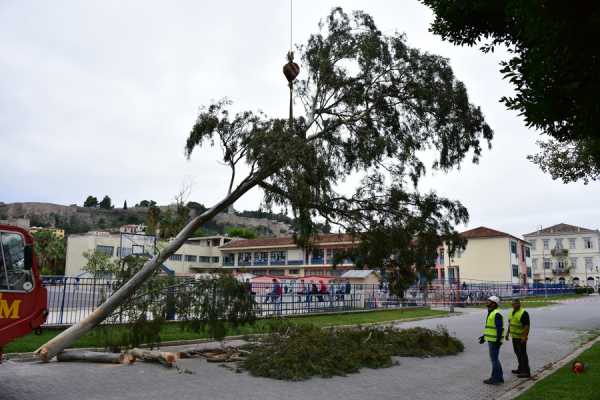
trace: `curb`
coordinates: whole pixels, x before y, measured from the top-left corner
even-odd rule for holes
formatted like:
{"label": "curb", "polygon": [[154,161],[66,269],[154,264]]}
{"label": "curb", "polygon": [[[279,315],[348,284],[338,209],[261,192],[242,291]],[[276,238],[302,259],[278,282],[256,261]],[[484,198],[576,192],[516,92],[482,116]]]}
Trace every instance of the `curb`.
{"label": "curb", "polygon": [[545,365],[540,372],[533,375],[531,379],[523,380],[519,381],[506,392],[495,400],[511,400],[524,393],[540,381],[546,378],[575,359],[582,353],[590,348],[595,344],[600,342],[600,336],[589,341],[585,344],[565,356],[559,360]]}

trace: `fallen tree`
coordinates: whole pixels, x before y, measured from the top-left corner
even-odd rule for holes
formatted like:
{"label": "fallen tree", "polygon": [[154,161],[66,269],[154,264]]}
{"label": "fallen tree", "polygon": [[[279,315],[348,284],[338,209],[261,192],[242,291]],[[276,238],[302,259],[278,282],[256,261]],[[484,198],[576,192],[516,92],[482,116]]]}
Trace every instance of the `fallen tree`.
{"label": "fallen tree", "polygon": [[[490,141],[493,135],[479,108],[470,104],[464,84],[456,80],[446,59],[409,47],[403,35],[383,35],[370,16],[362,12],[347,14],[337,7],[320,25],[320,32],[312,35],[305,46],[299,47],[305,76],[294,85],[297,97],[304,107],[304,115],[294,118],[268,118],[261,113],[243,112],[230,116],[228,101],[221,101],[201,111],[186,143],[185,150],[189,157],[197,146],[218,144],[223,149],[223,162],[231,168],[230,193],[212,208],[194,216],[167,246],[143,265],[141,269],[88,317],[64,331],[36,350],[43,361],[51,359],[105,319],[129,298],[196,230],[253,188],[258,187],[264,191],[266,206],[291,210],[295,218],[296,242],[308,248],[315,233],[315,218],[355,235],[361,241],[375,245],[360,247],[360,253],[351,255],[359,266],[362,261],[393,270],[392,279],[412,280],[417,272],[426,272],[434,265],[438,247],[444,240],[452,246],[464,244],[453,227],[468,220],[467,210],[457,201],[448,200],[433,193],[419,193],[417,186],[426,169],[420,155],[427,150],[433,155],[432,168],[446,171],[458,166],[469,153],[476,163],[481,153],[481,141]],[[357,182],[350,194],[338,193],[338,187],[352,177]],[[239,181],[238,172],[240,162],[246,165],[247,175]],[[379,246],[373,238],[389,238]]]}

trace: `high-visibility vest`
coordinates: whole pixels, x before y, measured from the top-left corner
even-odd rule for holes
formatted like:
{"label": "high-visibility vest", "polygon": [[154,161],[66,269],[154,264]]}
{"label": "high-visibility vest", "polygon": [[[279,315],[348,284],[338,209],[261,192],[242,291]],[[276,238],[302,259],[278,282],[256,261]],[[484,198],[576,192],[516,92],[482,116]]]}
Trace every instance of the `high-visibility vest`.
{"label": "high-visibility vest", "polygon": [[498,309],[495,309],[487,316],[485,328],[483,333],[486,341],[489,342],[497,342],[498,340],[497,336],[497,332],[495,324],[495,318],[497,314],[500,315],[502,322],[502,332],[500,336],[500,342],[504,334],[504,328],[503,323],[502,314],[499,313]]}
{"label": "high-visibility vest", "polygon": [[525,311],[525,309],[521,307],[518,311],[511,310],[509,314],[509,318],[510,336],[513,338],[518,339],[522,338],[524,329],[520,319]]}

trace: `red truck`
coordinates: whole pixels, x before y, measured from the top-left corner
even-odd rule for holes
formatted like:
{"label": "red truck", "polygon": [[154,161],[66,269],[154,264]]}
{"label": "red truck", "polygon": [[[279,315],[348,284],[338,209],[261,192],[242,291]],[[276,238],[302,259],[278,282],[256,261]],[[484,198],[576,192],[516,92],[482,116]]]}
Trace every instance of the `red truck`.
{"label": "red truck", "polygon": [[41,326],[45,321],[48,313],[47,308],[47,291],[42,285],[33,246],[33,237],[25,230],[16,226],[0,225],[0,363],[4,345],[17,338],[33,331],[40,332]]}

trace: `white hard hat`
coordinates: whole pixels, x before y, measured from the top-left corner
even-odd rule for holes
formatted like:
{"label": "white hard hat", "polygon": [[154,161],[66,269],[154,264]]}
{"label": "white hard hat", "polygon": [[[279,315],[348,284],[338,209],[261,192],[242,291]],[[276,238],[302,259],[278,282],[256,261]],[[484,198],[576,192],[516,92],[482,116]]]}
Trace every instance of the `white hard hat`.
{"label": "white hard hat", "polygon": [[494,295],[494,296],[489,297],[488,300],[493,302],[497,304],[498,305],[500,305],[500,298]]}

